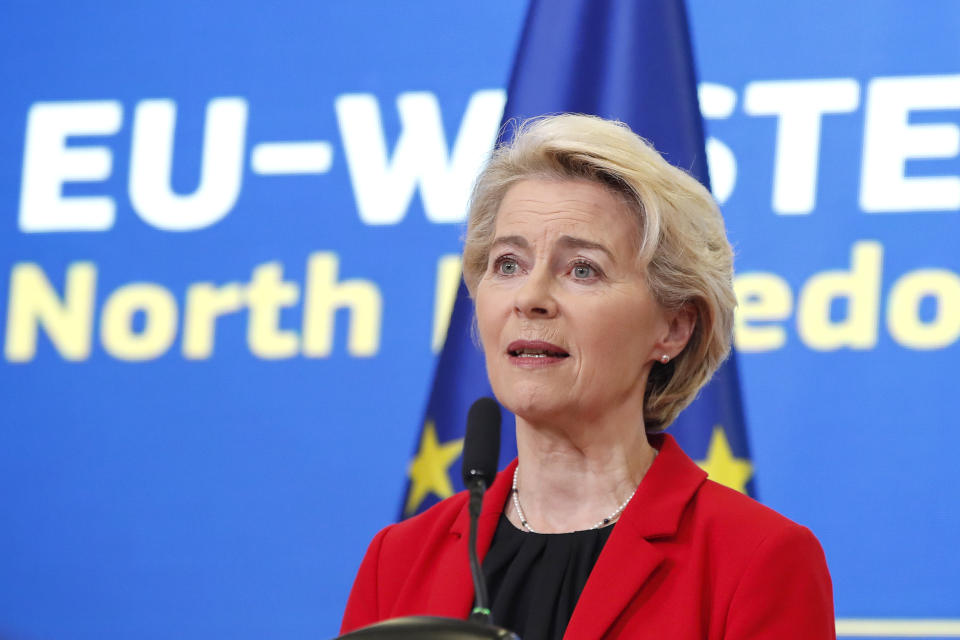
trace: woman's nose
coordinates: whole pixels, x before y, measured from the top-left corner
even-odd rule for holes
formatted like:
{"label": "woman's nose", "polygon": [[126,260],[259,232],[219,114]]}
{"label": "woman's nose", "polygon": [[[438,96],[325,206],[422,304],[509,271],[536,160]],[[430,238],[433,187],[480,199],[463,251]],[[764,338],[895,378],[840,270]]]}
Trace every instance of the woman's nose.
{"label": "woman's nose", "polygon": [[553,295],[551,275],[544,269],[535,269],[524,281],[522,286],[517,290],[515,308],[518,313],[525,316],[535,318],[548,318],[556,315],[557,307],[556,301]]}

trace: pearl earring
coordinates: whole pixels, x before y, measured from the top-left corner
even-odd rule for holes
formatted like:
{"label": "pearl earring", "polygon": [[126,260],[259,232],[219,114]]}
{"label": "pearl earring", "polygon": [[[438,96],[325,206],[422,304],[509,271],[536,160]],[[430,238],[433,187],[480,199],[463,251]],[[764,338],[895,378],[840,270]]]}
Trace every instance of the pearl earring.
{"label": "pearl earring", "polygon": [[670,358],[667,354],[663,354],[660,359],[661,363],[666,364],[669,362]]}

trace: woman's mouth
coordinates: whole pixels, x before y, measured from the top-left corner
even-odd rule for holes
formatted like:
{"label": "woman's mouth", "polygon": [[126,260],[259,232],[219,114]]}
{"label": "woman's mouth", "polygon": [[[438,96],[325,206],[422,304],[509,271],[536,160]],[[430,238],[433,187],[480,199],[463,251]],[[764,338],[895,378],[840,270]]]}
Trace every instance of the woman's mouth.
{"label": "woman's mouth", "polygon": [[543,365],[556,363],[570,356],[562,347],[543,341],[537,341],[517,340],[508,345],[507,352],[510,358],[514,363],[522,365]]}

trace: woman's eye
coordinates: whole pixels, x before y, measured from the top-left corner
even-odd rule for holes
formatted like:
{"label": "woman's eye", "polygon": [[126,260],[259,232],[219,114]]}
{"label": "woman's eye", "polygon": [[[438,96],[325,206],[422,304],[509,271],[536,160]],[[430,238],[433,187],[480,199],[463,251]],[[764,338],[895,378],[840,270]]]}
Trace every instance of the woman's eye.
{"label": "woman's eye", "polygon": [[515,259],[509,258],[500,258],[496,264],[496,272],[502,275],[512,275],[516,273],[519,267]]}
{"label": "woman's eye", "polygon": [[595,270],[591,265],[581,263],[574,265],[572,272],[573,276],[578,279],[585,279],[593,277],[597,274]]}

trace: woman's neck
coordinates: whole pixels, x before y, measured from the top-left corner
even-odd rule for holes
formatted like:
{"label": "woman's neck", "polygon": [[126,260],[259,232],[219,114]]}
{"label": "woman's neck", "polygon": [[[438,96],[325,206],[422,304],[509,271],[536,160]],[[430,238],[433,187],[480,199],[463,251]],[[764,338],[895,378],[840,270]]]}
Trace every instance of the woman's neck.
{"label": "woman's neck", "polygon": [[[613,513],[634,491],[652,464],[656,451],[648,442],[642,422],[580,425],[575,428],[559,429],[529,422],[517,416],[517,443],[520,463],[517,478],[518,496],[524,516],[531,528],[542,533],[560,533],[588,529]],[[523,528],[520,518],[511,500],[507,508],[508,517],[514,525]]]}

